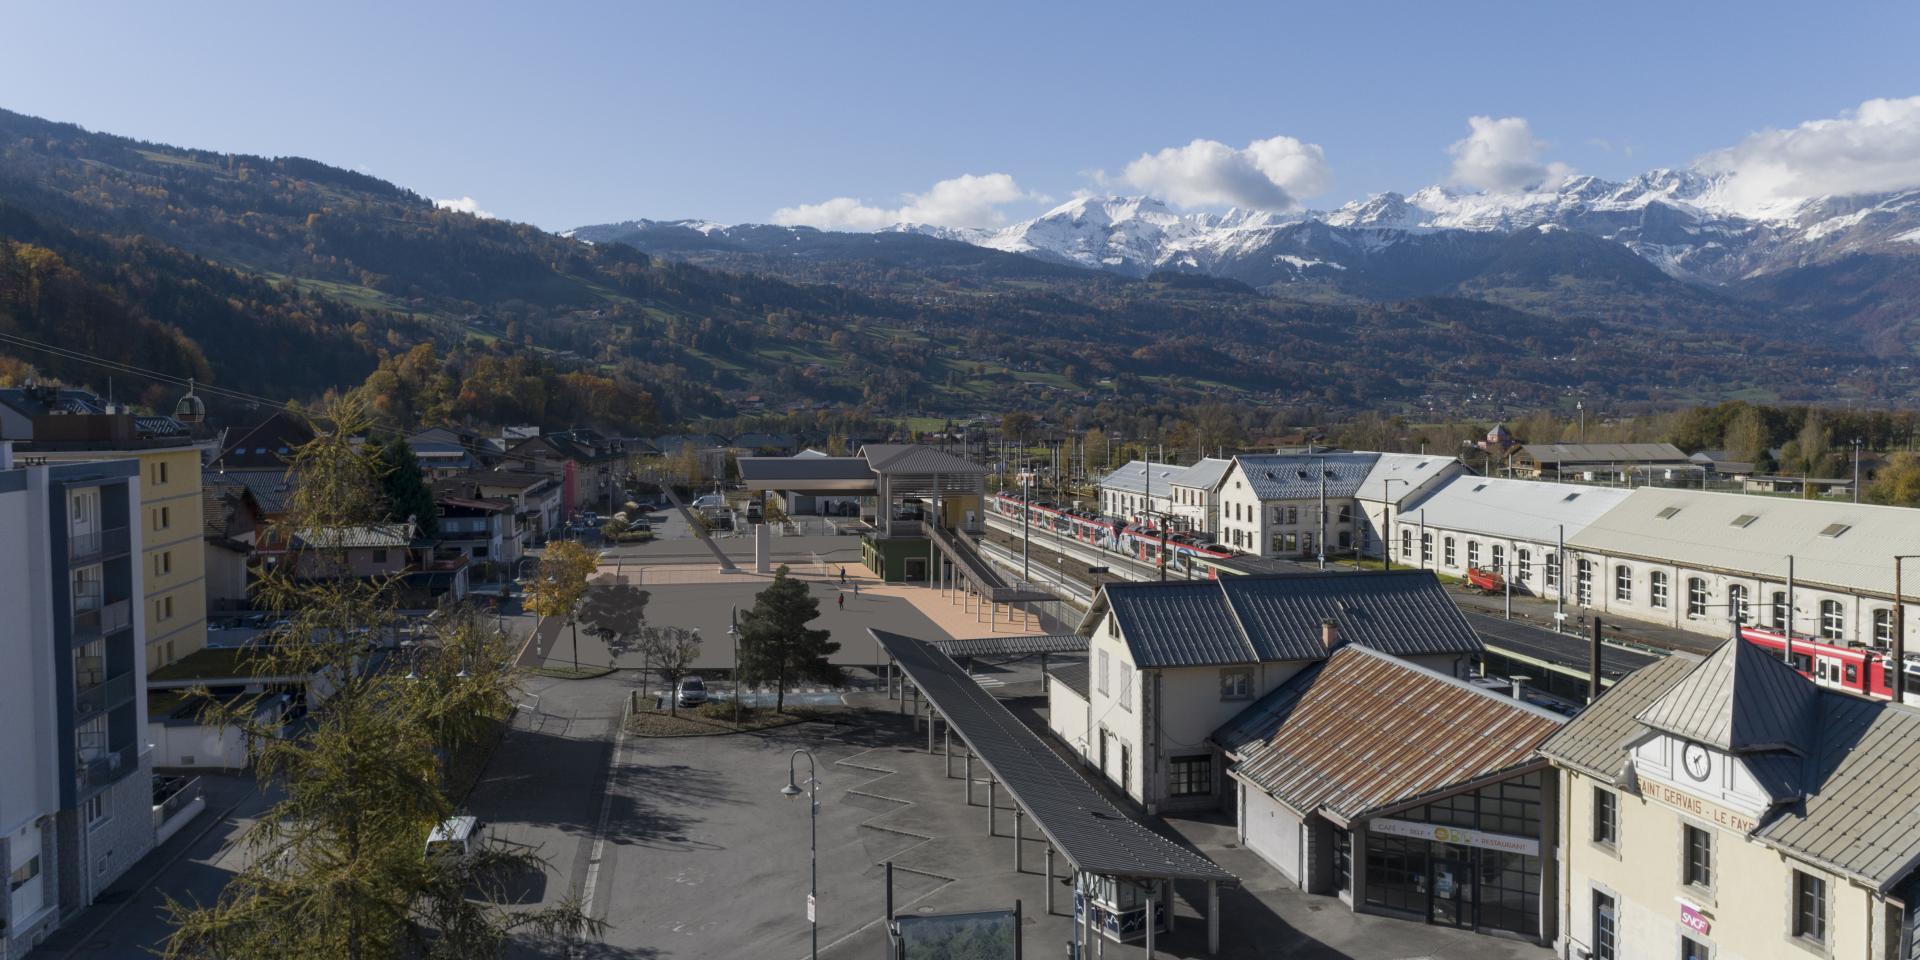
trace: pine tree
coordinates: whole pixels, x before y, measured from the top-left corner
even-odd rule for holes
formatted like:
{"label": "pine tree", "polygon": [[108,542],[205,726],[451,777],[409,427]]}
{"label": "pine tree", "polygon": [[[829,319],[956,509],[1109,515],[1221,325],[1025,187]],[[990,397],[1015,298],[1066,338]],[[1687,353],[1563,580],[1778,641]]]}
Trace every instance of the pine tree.
{"label": "pine tree", "polygon": [[741,659],[738,683],[775,682],[777,690],[776,711],[784,711],[784,689],[790,680],[838,684],[842,678],[840,669],[829,662],[830,656],[841,648],[839,643],[830,641],[830,632],[823,629],[809,629],[804,625],[819,617],[819,601],[811,593],[808,583],[789,577],[789,568],[783,564],[776,570],[773,583],[756,595],[754,606],[743,616],[741,624]]}
{"label": "pine tree", "polygon": [[[430,635],[408,648],[370,649],[364,638],[394,635],[398,578],[313,578],[310,571],[344,568],[344,556],[278,563],[264,570],[258,596],[264,606],[287,612],[291,625],[283,640],[254,653],[249,664],[255,675],[314,677],[310,721],[292,737],[272,708],[277,691],[207,705],[202,723],[241,731],[260,787],[283,796],[243,834],[247,864],[209,905],[170,900],[165,906],[175,927],[161,953],[168,960],[269,957],[363,960],[501,957],[517,932],[572,937],[600,930],[571,897],[539,910],[508,909],[503,879],[547,868],[535,852],[481,841],[471,858],[427,858],[427,836],[457,812],[446,782],[447,758],[468,752],[510,715],[516,676],[507,662],[505,638],[468,609],[436,620]],[[351,399],[334,406],[316,424],[316,439],[293,454],[295,487],[286,517],[263,541],[270,549],[293,542],[293,532],[335,529],[377,522],[384,509],[380,453],[355,441],[368,425],[363,405]],[[305,536],[303,551],[328,553],[330,538]]]}
{"label": "pine tree", "polygon": [[377,464],[385,507],[384,518],[392,522],[403,522],[411,517],[416,523],[420,536],[430,539],[437,536],[437,512],[433,495],[425,483],[419,461],[404,437],[396,436],[377,448]]}

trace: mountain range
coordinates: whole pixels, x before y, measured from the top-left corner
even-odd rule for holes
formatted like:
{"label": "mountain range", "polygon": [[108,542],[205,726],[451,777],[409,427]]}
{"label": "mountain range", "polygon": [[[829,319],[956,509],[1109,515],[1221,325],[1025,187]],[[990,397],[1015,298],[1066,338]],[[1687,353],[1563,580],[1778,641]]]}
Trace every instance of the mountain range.
{"label": "mountain range", "polygon": [[[1822,197],[1753,211],[1729,201],[1725,177],[1661,168],[1621,182],[1571,175],[1551,188],[1516,194],[1489,194],[1432,186],[1410,194],[1384,193],[1331,210],[1282,213],[1246,210],[1180,212],[1151,197],[1090,196],[1073,199],[1041,215],[998,230],[900,223],[883,232],[939,237],[1047,262],[1140,277],[1164,270],[1230,278],[1281,294],[1295,287],[1353,288],[1357,274],[1406,269],[1412,260],[1458,258],[1461,246],[1489,248],[1471,236],[1560,229],[1613,241],[1677,279],[1716,287],[1863,253],[1920,256],[1920,190],[1855,197]],[[710,238],[792,229],[685,221],[670,223],[637,222],[582,227],[573,234],[588,240],[627,239],[630,243],[649,230],[683,229]]]}

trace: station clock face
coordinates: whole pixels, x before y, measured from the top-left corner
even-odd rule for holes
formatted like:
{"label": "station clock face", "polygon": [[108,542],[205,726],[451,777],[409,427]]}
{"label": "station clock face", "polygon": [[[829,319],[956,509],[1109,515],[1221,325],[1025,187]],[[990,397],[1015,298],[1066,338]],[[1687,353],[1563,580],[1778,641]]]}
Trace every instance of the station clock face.
{"label": "station clock face", "polygon": [[1710,773],[1710,757],[1708,752],[1702,745],[1690,743],[1683,748],[1683,765],[1688,775],[1697,781],[1705,781]]}

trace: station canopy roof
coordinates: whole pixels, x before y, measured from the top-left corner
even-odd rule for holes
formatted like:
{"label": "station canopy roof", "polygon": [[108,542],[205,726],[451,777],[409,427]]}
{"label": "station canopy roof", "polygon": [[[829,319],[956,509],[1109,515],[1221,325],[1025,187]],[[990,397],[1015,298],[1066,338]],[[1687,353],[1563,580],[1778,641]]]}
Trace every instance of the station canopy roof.
{"label": "station canopy roof", "polygon": [[960,736],[1046,837],[1077,869],[1102,876],[1134,879],[1203,880],[1236,883],[1238,879],[1203,855],[1164,836],[1117,808],[1036,734],[955,663],[928,642],[872,628],[869,632]]}

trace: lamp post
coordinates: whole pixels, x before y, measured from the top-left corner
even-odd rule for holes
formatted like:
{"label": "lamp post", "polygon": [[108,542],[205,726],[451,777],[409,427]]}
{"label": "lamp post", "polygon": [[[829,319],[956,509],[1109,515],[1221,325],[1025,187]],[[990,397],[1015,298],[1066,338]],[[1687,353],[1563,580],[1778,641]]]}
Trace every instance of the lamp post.
{"label": "lamp post", "polygon": [[808,900],[808,917],[811,930],[813,960],[818,959],[818,928],[815,910],[817,891],[817,817],[819,810],[817,795],[817,767],[813,754],[807,748],[797,748],[790,755],[789,783],[779,791],[782,795],[792,798],[800,796],[802,791],[795,778],[797,757],[804,754],[809,761],[810,774],[805,792],[809,798],[810,814],[810,884]]}
{"label": "lamp post", "polygon": [[1861,451],[1863,440],[1857,437],[1852,440],[1853,452],[1853,480],[1852,484],[1853,502],[1856,504],[1860,503],[1861,496],[1860,483],[1860,467]]}

